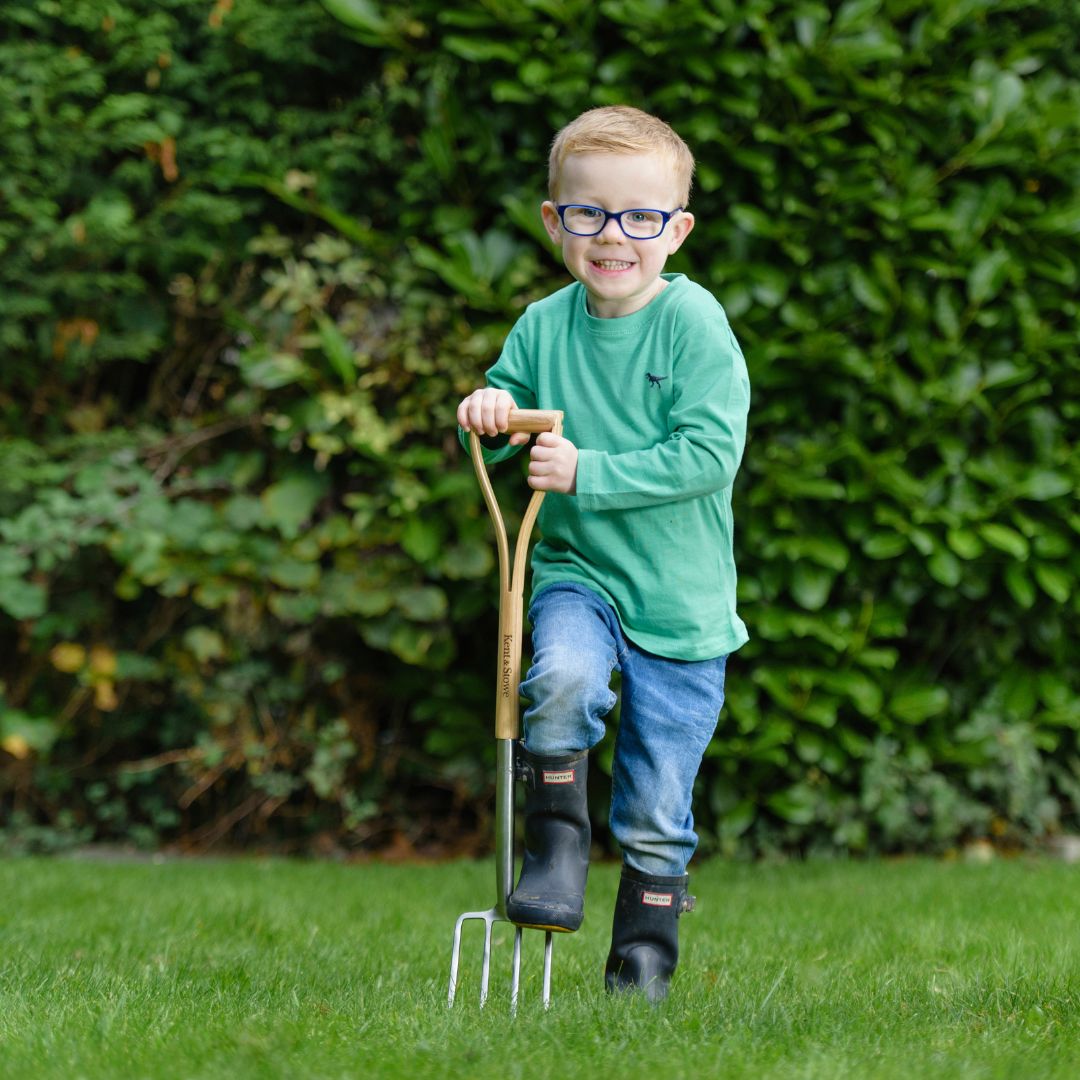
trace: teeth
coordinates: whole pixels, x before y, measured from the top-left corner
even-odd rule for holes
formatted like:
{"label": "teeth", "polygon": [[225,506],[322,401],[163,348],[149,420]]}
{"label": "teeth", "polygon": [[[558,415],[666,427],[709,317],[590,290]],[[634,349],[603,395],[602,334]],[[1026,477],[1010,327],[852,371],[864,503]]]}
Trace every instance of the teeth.
{"label": "teeth", "polygon": [[595,264],[599,267],[606,270],[620,270],[628,268],[632,265],[630,262],[610,260],[594,260]]}

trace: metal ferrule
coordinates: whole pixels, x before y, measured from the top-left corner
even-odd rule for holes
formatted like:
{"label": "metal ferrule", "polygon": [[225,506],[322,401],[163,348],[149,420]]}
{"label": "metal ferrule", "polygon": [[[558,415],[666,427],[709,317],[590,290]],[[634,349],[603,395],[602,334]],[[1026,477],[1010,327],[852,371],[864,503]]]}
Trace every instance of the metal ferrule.
{"label": "metal ferrule", "polygon": [[496,739],[496,812],[495,816],[496,910],[502,918],[506,919],[506,903],[514,887],[514,823],[515,741],[508,739]]}

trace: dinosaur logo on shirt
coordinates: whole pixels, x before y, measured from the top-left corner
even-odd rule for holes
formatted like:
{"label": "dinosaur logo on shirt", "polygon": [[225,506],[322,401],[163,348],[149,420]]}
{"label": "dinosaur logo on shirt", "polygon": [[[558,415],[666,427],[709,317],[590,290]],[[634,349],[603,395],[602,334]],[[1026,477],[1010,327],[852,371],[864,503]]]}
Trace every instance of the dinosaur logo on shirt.
{"label": "dinosaur logo on shirt", "polygon": [[654,386],[659,389],[661,386],[662,381],[668,378],[668,376],[660,376],[646,371],[646,377],[649,383],[650,387]]}

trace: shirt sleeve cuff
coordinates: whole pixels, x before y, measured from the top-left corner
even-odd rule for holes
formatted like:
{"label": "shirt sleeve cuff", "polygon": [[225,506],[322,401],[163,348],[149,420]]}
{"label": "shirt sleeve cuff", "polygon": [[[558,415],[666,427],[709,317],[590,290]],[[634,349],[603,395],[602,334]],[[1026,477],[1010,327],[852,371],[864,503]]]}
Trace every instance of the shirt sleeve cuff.
{"label": "shirt sleeve cuff", "polygon": [[599,501],[596,496],[597,477],[599,462],[600,452],[592,450],[579,450],[575,483],[575,495],[581,510],[590,511],[598,509]]}

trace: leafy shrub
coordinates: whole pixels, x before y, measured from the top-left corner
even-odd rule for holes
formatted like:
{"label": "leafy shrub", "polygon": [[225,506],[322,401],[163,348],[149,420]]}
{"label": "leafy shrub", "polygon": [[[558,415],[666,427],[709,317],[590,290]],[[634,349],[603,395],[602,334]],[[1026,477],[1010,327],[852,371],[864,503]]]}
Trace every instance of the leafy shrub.
{"label": "leafy shrub", "polygon": [[[69,837],[209,844],[221,839],[352,847],[484,844],[491,769],[492,550],[485,513],[452,433],[453,405],[478,381],[522,305],[566,280],[536,221],[551,132],[586,106],[629,101],[667,117],[697,152],[696,232],[675,263],[721,297],[747,354],[754,391],[750,441],[735,495],[741,607],[754,639],[730,664],[729,701],[700,779],[699,819],[705,850],[942,848],[979,834],[1015,843],[1075,824],[1080,792],[1080,696],[1069,650],[1078,636],[1076,282],[1078,89],[1071,4],[812,2],[493,0],[483,4],[167,0],[163,3],[36,2],[0,13],[0,148],[7,166],[0,182],[0,418],[0,637],[0,800],[10,842],[41,846]],[[504,503],[521,501],[520,473],[499,474]]]}

